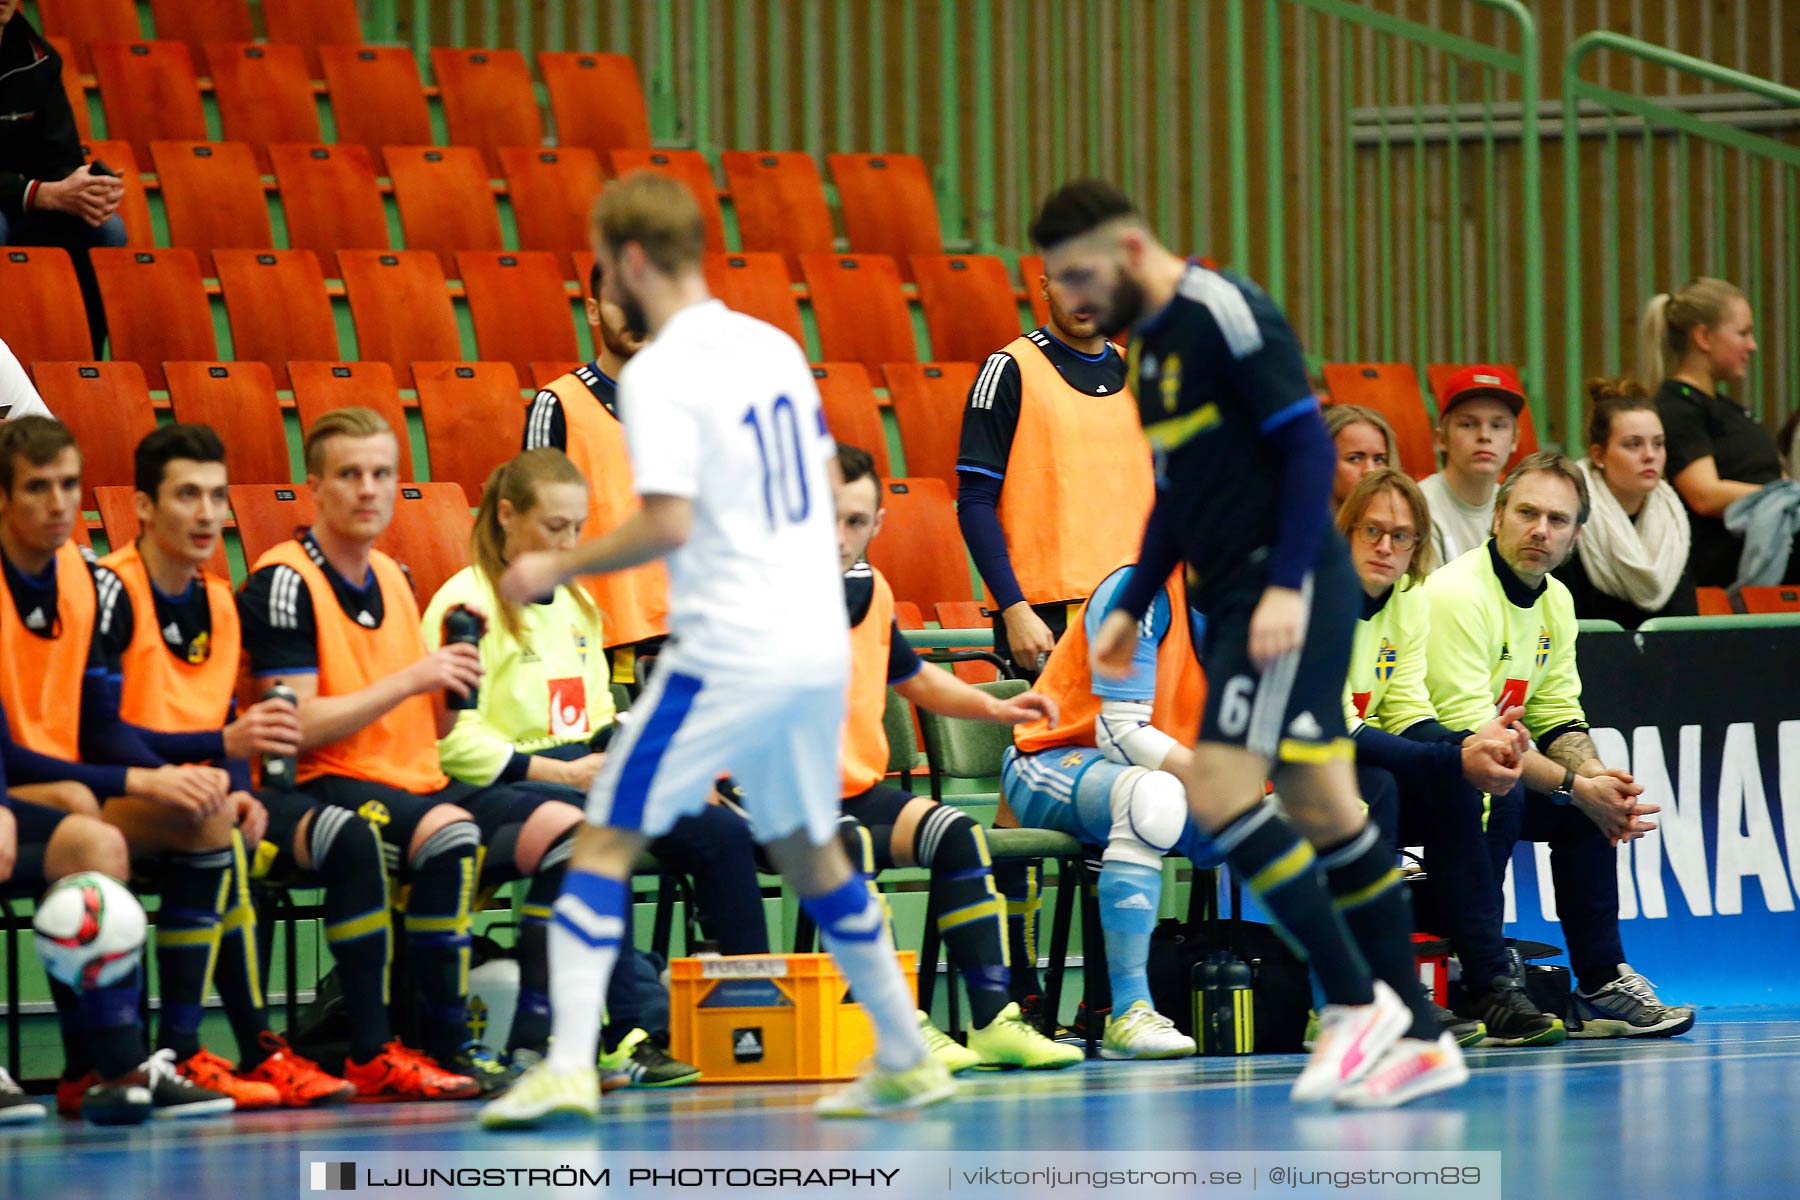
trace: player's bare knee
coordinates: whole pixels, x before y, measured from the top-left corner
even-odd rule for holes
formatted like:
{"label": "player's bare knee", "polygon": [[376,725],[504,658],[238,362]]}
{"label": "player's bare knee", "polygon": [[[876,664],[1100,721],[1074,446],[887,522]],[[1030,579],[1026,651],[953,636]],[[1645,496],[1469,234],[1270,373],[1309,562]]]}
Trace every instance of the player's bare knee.
{"label": "player's bare knee", "polygon": [[570,863],[572,869],[616,879],[628,879],[633,865],[646,840],[640,833],[613,826],[602,826],[583,822],[577,828]]}
{"label": "player's bare knee", "polygon": [[528,875],[537,870],[545,854],[556,841],[581,824],[583,817],[582,811],[574,805],[563,801],[550,801],[540,805],[528,816],[519,832],[513,860],[520,873]]}
{"label": "player's bare knee", "polygon": [[315,866],[311,851],[310,840],[315,818],[320,810],[314,809],[305,813],[296,824],[291,850],[295,863],[304,870],[312,870]]}
{"label": "player's bare knee", "polygon": [[117,829],[92,816],[71,816],[58,824],[45,849],[44,867],[46,876],[53,880],[81,871],[98,871],[123,882],[128,879],[130,871],[129,851],[124,835]]}
{"label": "player's bare knee", "polygon": [[473,822],[472,816],[466,809],[450,804],[440,804],[427,811],[421,818],[410,842],[407,853],[409,861],[414,861],[422,849],[432,836],[448,826],[457,822]]}
{"label": "player's bare knee", "polygon": [[851,863],[840,842],[835,837],[820,845],[814,844],[805,828],[767,843],[765,848],[771,860],[797,894],[803,897],[823,895],[836,889],[852,876]]}
{"label": "player's bare knee", "polygon": [[1158,870],[1164,855],[1178,843],[1186,827],[1188,816],[1186,790],[1179,779],[1166,772],[1134,767],[1126,770],[1115,779],[1110,792],[1112,823],[1104,858],[1109,861],[1124,861]]}

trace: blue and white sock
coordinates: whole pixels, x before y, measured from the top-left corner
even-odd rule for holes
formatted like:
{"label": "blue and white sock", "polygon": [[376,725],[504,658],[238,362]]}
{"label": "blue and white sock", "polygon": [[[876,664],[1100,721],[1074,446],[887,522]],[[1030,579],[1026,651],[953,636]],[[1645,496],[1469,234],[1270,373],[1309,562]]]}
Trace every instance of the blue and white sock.
{"label": "blue and white sock", "polygon": [[1150,939],[1159,913],[1162,876],[1159,870],[1134,862],[1107,859],[1098,879],[1098,894],[1102,927],[1106,938],[1107,962],[1115,1015],[1123,1015],[1136,1000],[1151,1001],[1147,970]]}
{"label": "blue and white sock", "polygon": [[566,1071],[595,1067],[605,993],[618,956],[630,897],[625,882],[571,867],[567,871],[561,892],[554,904],[549,939],[552,1038],[546,1059],[554,1069]]}
{"label": "blue and white sock", "polygon": [[906,1070],[918,1065],[929,1054],[917,1025],[916,1006],[898,962],[884,915],[860,877],[854,875],[835,890],[824,895],[801,899],[801,905],[820,929],[823,940],[856,999],[869,1016],[877,1034],[876,1058],[881,1067],[889,1071]]}

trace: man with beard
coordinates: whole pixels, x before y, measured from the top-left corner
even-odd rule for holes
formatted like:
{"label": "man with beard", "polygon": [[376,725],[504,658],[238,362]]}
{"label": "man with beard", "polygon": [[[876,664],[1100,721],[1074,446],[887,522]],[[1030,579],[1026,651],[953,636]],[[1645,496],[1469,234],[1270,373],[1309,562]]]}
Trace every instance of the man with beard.
{"label": "man with beard", "polygon": [[1097,329],[1092,310],[1071,306],[1063,289],[1043,276],[1036,281],[1049,303],[1049,321],[989,356],[971,388],[963,418],[957,467],[959,525],[985,585],[994,621],[995,650],[1025,677],[1034,678],[1075,611],[1138,535],[1154,494],[1151,464],[1126,386],[1124,359]]}
{"label": "man with beard", "polygon": [[[1442,1033],[1414,970],[1409,902],[1393,860],[1358,796],[1342,701],[1361,589],[1344,543],[1330,524],[1328,508],[1336,458],[1292,328],[1274,302],[1252,283],[1178,258],[1161,245],[1126,196],[1108,183],[1088,179],[1062,186],[1046,200],[1030,230],[1050,277],[1076,311],[1090,311],[1103,332],[1133,330],[1127,378],[1157,462],[1157,494],[1134,571],[1090,641],[1094,676],[1118,680],[1129,674],[1141,624],[1171,570],[1186,562],[1190,604],[1205,620],[1199,653],[1209,682],[1197,743],[1176,765],[1196,823],[1285,931],[1304,948],[1326,999],[1314,1052],[1292,1088],[1296,1102],[1331,1100],[1349,1106],[1391,1106],[1466,1082],[1468,1072],[1454,1038]],[[1264,795],[1271,777],[1284,808]]]}
{"label": "man with beard", "polygon": [[[642,324],[618,304],[600,298],[604,270],[597,260],[590,271],[586,318],[599,354],[592,362],[558,378],[540,391],[529,406],[522,450],[553,447],[566,453],[589,481],[588,532],[603,533],[619,526],[638,508],[623,429],[617,410],[618,378],[625,364],[649,340]],[[647,675],[637,664],[640,656],[648,660],[668,632],[667,570],[661,562],[654,562],[622,572],[582,580],[606,618],[605,634],[615,682],[636,689]]]}
{"label": "man with beard", "polygon": [[1585,480],[1564,455],[1541,451],[1522,460],[1497,491],[1490,540],[1430,575],[1423,590],[1430,610],[1426,684],[1440,721],[1453,728],[1470,728],[1500,710],[1521,706],[1536,745],[1523,756],[1523,790],[1491,798],[1486,835],[1501,871],[1517,840],[1549,843],[1559,918],[1566,934],[1576,987],[1568,1033],[1571,1038],[1670,1037],[1686,1032],[1695,1021],[1695,1010],[1662,1004],[1647,979],[1625,964],[1618,923],[1619,898],[1614,846],[1652,831],[1658,806],[1644,801],[1629,772],[1605,767],[1590,736],[1580,700],[1574,605],[1566,586],[1549,574],[1568,557],[1590,509]]}

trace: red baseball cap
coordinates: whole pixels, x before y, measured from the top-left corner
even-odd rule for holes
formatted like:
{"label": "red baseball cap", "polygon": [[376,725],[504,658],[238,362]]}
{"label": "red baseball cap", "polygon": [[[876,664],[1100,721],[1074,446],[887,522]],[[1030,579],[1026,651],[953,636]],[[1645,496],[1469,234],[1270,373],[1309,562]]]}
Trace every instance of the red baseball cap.
{"label": "red baseball cap", "polygon": [[1498,400],[1507,405],[1516,417],[1524,410],[1526,399],[1516,372],[1506,366],[1494,364],[1474,364],[1462,368],[1446,381],[1441,392],[1441,416],[1447,414],[1458,404],[1468,400],[1486,398]]}

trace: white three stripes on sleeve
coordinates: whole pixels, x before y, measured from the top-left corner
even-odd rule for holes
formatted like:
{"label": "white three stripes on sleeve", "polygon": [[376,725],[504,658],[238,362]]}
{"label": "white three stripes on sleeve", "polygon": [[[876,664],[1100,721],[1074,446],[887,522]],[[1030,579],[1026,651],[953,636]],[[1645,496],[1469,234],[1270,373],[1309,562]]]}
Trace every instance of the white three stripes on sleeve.
{"label": "white three stripes on sleeve", "polygon": [[988,357],[970,393],[969,405],[970,409],[991,409],[996,388],[1007,367],[1012,361],[1011,356],[1002,352],[995,352]]}
{"label": "white three stripes on sleeve", "polygon": [[1243,359],[1263,346],[1261,330],[1242,291],[1222,275],[1200,268],[1188,270],[1180,285],[1182,294],[1206,307],[1214,318],[1234,358]]}
{"label": "white three stripes on sleeve", "polygon": [[297,596],[303,582],[297,571],[284,565],[276,567],[270,586],[268,619],[271,627],[278,629],[295,630],[299,629]]}
{"label": "white three stripes on sleeve", "polygon": [[546,448],[551,445],[550,436],[551,424],[559,399],[555,394],[547,390],[539,390],[529,409],[524,449]]}

